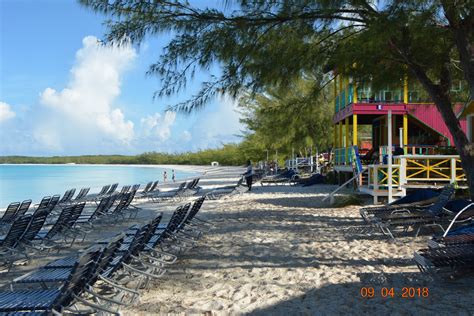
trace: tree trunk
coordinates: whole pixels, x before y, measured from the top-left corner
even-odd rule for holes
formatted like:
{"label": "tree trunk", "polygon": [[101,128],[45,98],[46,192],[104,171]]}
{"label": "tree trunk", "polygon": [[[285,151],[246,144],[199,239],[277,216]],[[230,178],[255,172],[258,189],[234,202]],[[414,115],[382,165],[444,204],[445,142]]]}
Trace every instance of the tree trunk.
{"label": "tree trunk", "polygon": [[474,143],[469,143],[466,135],[462,129],[460,123],[453,110],[453,106],[450,100],[447,89],[443,89],[438,85],[436,85],[429,79],[424,71],[416,65],[411,64],[409,66],[419,81],[425,88],[436,105],[444,121],[452,135],[454,140],[455,146],[460,155],[462,167],[465,173],[470,194],[471,200],[474,200]]}

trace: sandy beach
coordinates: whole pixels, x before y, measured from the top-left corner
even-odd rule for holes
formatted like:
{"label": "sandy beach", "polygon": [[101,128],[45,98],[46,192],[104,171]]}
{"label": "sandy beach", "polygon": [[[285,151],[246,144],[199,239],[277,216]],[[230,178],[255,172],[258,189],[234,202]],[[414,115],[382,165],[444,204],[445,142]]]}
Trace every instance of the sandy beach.
{"label": "sandy beach", "polygon": [[[215,225],[200,240],[197,246],[181,256],[175,264],[168,267],[163,279],[153,281],[134,305],[120,309],[123,315],[193,314],[198,315],[238,315],[242,314],[279,315],[388,314],[441,314],[474,315],[474,280],[472,276],[453,281],[435,280],[419,272],[413,260],[413,252],[425,246],[429,236],[403,237],[391,242],[379,232],[368,230],[359,215],[359,205],[335,208],[322,202],[322,198],[333,189],[333,185],[317,185],[308,187],[290,186],[277,186],[263,187],[257,184],[252,191],[220,200],[206,200],[199,215]],[[142,209],[136,219],[111,226],[106,225],[88,235],[84,242],[75,244],[73,248],[37,257],[28,265],[15,267],[11,274],[0,274],[0,280],[4,286],[14,277],[31,270],[47,261],[73,253],[99,239],[109,237],[132,224],[144,222],[159,212],[164,212],[166,221],[177,204],[173,202],[163,203],[138,203]],[[236,183],[241,168],[207,169],[202,181],[203,193],[214,187]],[[403,288],[428,289],[427,297],[401,298]],[[374,298],[361,297],[362,288],[374,288]],[[382,288],[393,289],[395,297],[382,297]],[[335,201],[351,192],[343,190]],[[192,201],[195,197],[186,199]]]}
{"label": "sandy beach", "polygon": [[[412,259],[414,251],[424,247],[429,236],[399,238],[394,243],[378,232],[368,232],[360,217],[358,210],[360,206],[350,206],[342,208],[332,208],[320,201],[334,186],[320,185],[311,187],[255,187],[253,192],[218,201],[206,201],[201,214],[216,225],[201,240],[199,246],[184,255],[159,282],[154,282],[150,290],[144,292],[138,304],[122,311],[125,315],[172,314],[201,314],[224,315],[230,314],[285,315],[367,314],[380,313],[403,314],[443,314],[472,315],[474,311],[474,278],[468,277],[454,281],[436,280],[421,274]],[[403,288],[428,288],[428,297],[401,298]],[[363,287],[374,288],[374,298],[363,298],[360,291]],[[394,289],[394,297],[382,297],[382,288]]]}

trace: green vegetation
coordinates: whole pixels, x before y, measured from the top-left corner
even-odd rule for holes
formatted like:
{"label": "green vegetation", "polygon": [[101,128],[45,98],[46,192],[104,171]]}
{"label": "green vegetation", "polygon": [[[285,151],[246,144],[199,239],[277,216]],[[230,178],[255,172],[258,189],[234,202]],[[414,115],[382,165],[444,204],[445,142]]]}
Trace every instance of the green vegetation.
{"label": "green vegetation", "polygon": [[134,156],[116,155],[94,155],[74,156],[36,157],[14,156],[8,156],[0,157],[0,163],[15,163],[19,164],[30,163],[55,164],[71,163],[84,164],[176,164],[199,165],[209,165],[213,161],[217,161],[223,165],[243,165],[248,157],[243,153],[239,145],[231,144],[225,145],[219,149],[211,149],[199,151],[195,153],[188,153],[170,154],[150,152]]}
{"label": "green vegetation", "polygon": [[[329,90],[330,87],[322,87],[316,86],[322,80],[315,75],[310,77],[295,80],[283,87],[269,87],[263,92],[253,94],[249,93],[241,97],[239,104],[242,109],[243,118],[241,121],[248,127],[248,132],[245,136],[245,141],[241,146],[245,148],[256,148],[260,153],[268,149],[271,155],[277,151],[283,156],[289,157],[293,150],[305,157],[311,148],[313,153],[316,149],[325,150],[329,147],[332,141],[332,117],[334,113],[333,97]],[[315,93],[315,87],[318,92],[321,88],[326,93]]]}

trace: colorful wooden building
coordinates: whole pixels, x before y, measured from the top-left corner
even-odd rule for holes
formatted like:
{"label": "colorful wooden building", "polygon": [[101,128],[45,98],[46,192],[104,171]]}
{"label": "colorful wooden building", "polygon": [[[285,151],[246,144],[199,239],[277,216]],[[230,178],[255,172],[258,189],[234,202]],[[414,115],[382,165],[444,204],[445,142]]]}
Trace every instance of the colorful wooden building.
{"label": "colorful wooden building", "polygon": [[[360,189],[375,196],[387,196],[386,172],[383,158],[387,151],[388,137],[387,123],[389,110],[392,116],[392,146],[399,147],[395,152],[396,156],[393,179],[393,183],[397,189],[393,196],[403,196],[409,187],[438,187],[450,182],[463,182],[459,160],[453,147],[453,138],[434,103],[430,102],[416,83],[405,79],[397,85],[374,91],[368,83],[357,83],[349,78],[337,76],[334,84],[335,113],[333,119],[334,127],[334,151],[333,160],[335,172],[342,173],[353,173],[352,146],[360,146],[359,131],[362,125],[370,127],[372,148],[362,161],[368,171]],[[454,110],[459,116],[461,126],[472,140],[474,116],[473,106],[463,108],[463,104],[457,104]]]}

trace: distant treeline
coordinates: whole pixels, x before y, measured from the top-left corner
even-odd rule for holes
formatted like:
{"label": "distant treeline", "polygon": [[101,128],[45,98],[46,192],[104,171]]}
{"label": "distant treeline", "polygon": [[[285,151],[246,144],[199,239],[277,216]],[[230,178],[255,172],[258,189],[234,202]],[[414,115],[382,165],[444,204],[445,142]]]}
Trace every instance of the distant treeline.
{"label": "distant treeline", "polygon": [[223,148],[202,150],[197,152],[191,152],[171,154],[153,152],[149,152],[134,156],[118,155],[93,155],[71,156],[38,157],[16,156],[0,156],[0,163],[29,164],[63,164],[67,163],[86,164],[171,164],[194,165],[210,165],[212,161],[217,161],[222,165],[243,165],[247,158],[243,154],[239,145],[233,144],[223,145]]}

